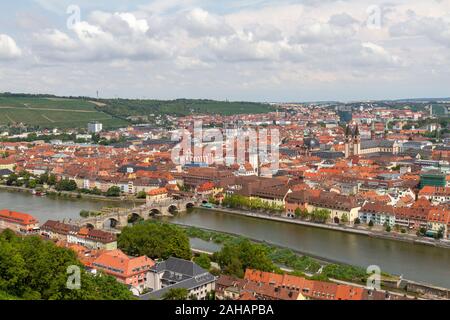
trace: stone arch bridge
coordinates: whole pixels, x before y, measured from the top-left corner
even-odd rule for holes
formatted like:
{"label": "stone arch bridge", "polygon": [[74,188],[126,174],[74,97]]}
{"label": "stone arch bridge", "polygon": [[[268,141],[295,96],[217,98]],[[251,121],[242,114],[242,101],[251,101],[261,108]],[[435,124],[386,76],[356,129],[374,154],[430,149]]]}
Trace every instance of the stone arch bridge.
{"label": "stone arch bridge", "polygon": [[133,208],[126,209],[124,208],[115,208],[107,209],[104,214],[98,216],[85,218],[75,221],[72,223],[78,226],[85,226],[97,229],[106,229],[105,224],[109,224],[110,228],[121,228],[127,226],[130,219],[133,220],[147,220],[159,216],[171,216],[177,212],[185,212],[188,208],[197,206],[197,200],[169,200],[162,202],[156,202],[152,204],[148,204]]}

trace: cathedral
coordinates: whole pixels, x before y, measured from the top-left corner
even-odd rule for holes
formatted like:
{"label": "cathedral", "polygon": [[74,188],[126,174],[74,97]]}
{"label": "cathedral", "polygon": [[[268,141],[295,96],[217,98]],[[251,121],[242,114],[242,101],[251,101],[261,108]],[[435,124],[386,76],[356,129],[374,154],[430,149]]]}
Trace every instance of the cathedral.
{"label": "cathedral", "polygon": [[398,154],[400,147],[397,141],[386,140],[382,139],[376,139],[372,132],[372,140],[361,140],[358,124],[353,129],[350,125],[346,127],[345,138],[345,157],[347,158],[355,156],[365,155],[386,154]]}

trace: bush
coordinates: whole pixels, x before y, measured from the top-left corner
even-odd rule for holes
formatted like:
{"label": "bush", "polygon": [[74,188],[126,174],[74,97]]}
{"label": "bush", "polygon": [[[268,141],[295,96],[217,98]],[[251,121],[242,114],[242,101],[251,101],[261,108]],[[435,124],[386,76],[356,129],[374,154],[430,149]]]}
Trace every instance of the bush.
{"label": "bush", "polygon": [[109,188],[106,194],[106,196],[111,197],[119,197],[121,193],[121,189],[120,188],[116,186],[113,186]]}
{"label": "bush", "polygon": [[86,210],[81,210],[80,212],[80,216],[84,218],[86,218],[90,216],[90,212]]}
{"label": "bush", "polygon": [[329,264],[323,268],[322,275],[330,278],[347,281],[354,282],[366,282],[367,278],[367,272],[362,268],[347,265]]}
{"label": "bush", "polygon": [[196,257],[194,258],[194,262],[201,267],[207,270],[209,270],[211,266],[211,262],[210,257],[206,254],[201,253],[198,257]]}
{"label": "bush", "polygon": [[145,199],[147,195],[145,191],[140,191],[137,195],[136,197],[139,199]]}

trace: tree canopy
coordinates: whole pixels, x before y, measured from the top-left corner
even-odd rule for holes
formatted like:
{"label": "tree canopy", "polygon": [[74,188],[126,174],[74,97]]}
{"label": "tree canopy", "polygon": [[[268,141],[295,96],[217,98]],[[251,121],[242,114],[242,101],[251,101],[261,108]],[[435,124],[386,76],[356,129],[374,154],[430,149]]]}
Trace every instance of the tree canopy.
{"label": "tree canopy", "polygon": [[247,268],[259,269],[257,270],[272,272],[277,268],[269,257],[268,249],[265,246],[253,243],[247,239],[238,239],[237,241],[226,243],[220,251],[214,254],[214,260],[218,262],[221,267],[226,274],[234,275],[242,278],[244,273]]}
{"label": "tree canopy", "polygon": [[132,256],[145,255],[154,259],[157,258],[161,258],[166,259],[172,256],[184,259],[190,260],[192,256],[189,239],[185,231],[179,227],[164,223],[152,221],[146,221],[146,222],[135,225],[131,227],[125,227],[120,235],[118,239],[118,245],[120,249]]}
{"label": "tree canopy", "polygon": [[194,262],[204,269],[209,270],[211,266],[211,262],[210,257],[206,254],[203,253],[198,256],[199,257],[194,258]]}
{"label": "tree canopy", "polygon": [[[125,286],[112,277],[102,274],[95,276],[85,271],[82,264],[77,259],[76,254],[72,250],[58,247],[53,243],[34,236],[22,238],[15,235],[10,229],[0,233],[0,299],[53,300],[118,300],[133,299],[132,293]],[[75,266],[80,268],[80,289],[68,289],[67,284],[69,275],[67,271],[69,266]]]}
{"label": "tree canopy", "polygon": [[184,288],[173,288],[169,290],[162,296],[163,301],[164,300],[187,300],[188,296],[188,290]]}

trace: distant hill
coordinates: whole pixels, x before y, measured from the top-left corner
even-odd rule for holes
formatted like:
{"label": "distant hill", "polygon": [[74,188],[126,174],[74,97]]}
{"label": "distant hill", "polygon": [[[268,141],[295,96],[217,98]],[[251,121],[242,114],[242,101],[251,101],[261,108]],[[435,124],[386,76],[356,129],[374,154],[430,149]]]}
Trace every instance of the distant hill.
{"label": "distant hill", "polygon": [[85,127],[89,121],[101,121],[106,128],[123,126],[129,124],[129,117],[143,116],[170,115],[182,116],[192,114],[217,114],[224,115],[265,113],[275,110],[268,104],[245,102],[226,102],[207,100],[198,100],[182,99],[169,101],[153,100],[109,99],[94,99],[86,97],[59,97],[51,95],[36,95],[4,93],[0,95],[0,125],[19,123],[46,128],[68,128]]}
{"label": "distant hill", "polygon": [[435,102],[445,101],[446,102],[450,102],[450,98],[448,97],[446,98],[425,98],[407,99],[401,99],[395,100],[393,101],[400,102],[420,102],[424,103]]}
{"label": "distant hill", "polygon": [[275,110],[273,107],[267,104],[248,102],[228,102],[208,100],[202,100],[182,99],[166,101],[160,100],[136,100],[117,99],[113,100],[102,100],[101,102],[107,105],[100,109],[109,113],[120,117],[124,117],[162,114],[184,116],[192,114],[217,114],[224,115],[247,114],[252,114],[267,113]]}
{"label": "distant hill", "polygon": [[97,106],[93,103],[83,99],[48,97],[37,97],[21,95],[16,96],[10,95],[0,95],[0,125],[19,123],[46,128],[68,128],[85,127],[89,121],[100,121],[107,127],[115,127],[127,124],[122,120],[97,110]]}

